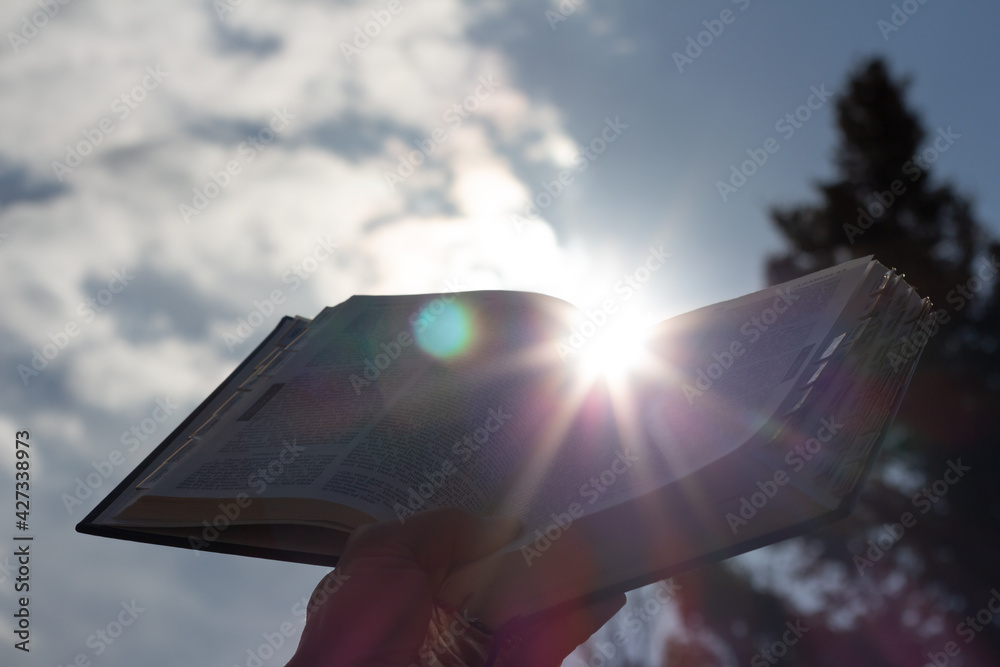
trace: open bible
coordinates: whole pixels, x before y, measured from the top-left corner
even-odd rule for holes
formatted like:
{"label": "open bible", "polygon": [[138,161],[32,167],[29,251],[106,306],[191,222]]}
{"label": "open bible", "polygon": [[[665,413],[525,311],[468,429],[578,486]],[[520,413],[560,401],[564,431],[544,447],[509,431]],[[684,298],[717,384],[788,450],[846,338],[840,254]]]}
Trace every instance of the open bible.
{"label": "open bible", "polygon": [[436,295],[356,296],[309,319],[286,317],[216,390],[77,527],[80,532],[167,545],[334,566],[351,530],[372,521],[403,521],[422,509],[454,505],[480,515],[517,515],[524,527],[519,537],[497,553],[451,573],[442,595],[493,625],[577,599],[634,588],[688,568],[760,547],[847,515],[855,503],[926,341],[936,327],[931,305],[893,271],[867,257],[666,320],[616,352],[635,359],[629,370],[609,375],[592,370],[579,331],[598,331],[607,322],[552,297],[527,292],[483,291]]}

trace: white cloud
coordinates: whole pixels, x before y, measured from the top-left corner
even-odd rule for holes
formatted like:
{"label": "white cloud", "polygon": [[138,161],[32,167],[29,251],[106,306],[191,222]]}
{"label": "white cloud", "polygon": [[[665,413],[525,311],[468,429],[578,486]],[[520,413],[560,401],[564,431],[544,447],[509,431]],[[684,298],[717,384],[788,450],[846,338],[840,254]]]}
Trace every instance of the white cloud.
{"label": "white cloud", "polygon": [[221,382],[236,365],[219,357],[216,346],[187,343],[171,338],[148,344],[130,344],[109,335],[72,358],[66,386],[79,404],[101,408],[112,414],[146,405],[153,396],[171,395],[186,403],[199,402],[206,394],[204,388]]}
{"label": "white cloud", "polygon": [[[1,248],[0,293],[8,336],[1,347],[14,363],[30,362],[31,350],[48,342],[47,335],[74,321],[82,330],[49,364],[44,380],[65,382],[52,394],[40,377],[24,388],[11,367],[3,378],[16,400],[0,409],[0,428],[33,427],[47,440],[51,501],[82,471],[80,461],[103,460],[116,445],[116,429],[132,423],[160,395],[194,406],[230,371],[246,348],[228,355],[221,336],[262,297],[279,288],[308,316],[355,293],[441,291],[450,277],[472,288],[525,288],[567,294],[580,269],[543,221],[517,233],[508,217],[532,191],[516,174],[508,156],[557,162],[569,143],[556,110],[519,90],[503,57],[468,40],[465,33],[476,16],[457,2],[411,3],[349,64],[340,47],[369,16],[372,6],[317,3],[244,3],[221,22],[206,2],[137,5],[110,1],[68,4],[19,51],[0,54],[0,89],[0,113],[6,128],[0,168],[25,170],[30,183],[60,185],[52,166],[108,119],[115,124],[51,197],[19,202],[0,210],[0,229],[10,234]],[[144,549],[75,535],[57,499],[50,525],[64,555],[73,552],[74,568],[49,567],[47,590],[82,591],[71,584],[84,571],[101,580],[120,570],[148,575],[132,559]],[[77,631],[72,637],[45,629],[41,657],[55,664],[84,649],[80,632],[106,619],[92,609],[109,610],[129,595],[134,576],[118,585],[51,601],[40,591],[38,602]],[[436,128],[448,129],[448,140],[395,191],[387,189],[383,173]],[[163,608],[194,596],[186,571],[156,568],[155,586],[141,588],[141,600]],[[256,607],[254,587],[241,585],[263,565],[242,562],[224,575],[239,589],[219,603],[218,616],[246,619],[235,610]],[[177,208],[235,159],[241,172],[187,225]],[[93,321],[85,321],[77,307],[124,267],[136,277]],[[239,143],[265,126],[277,107],[287,108],[295,117],[251,162],[240,155]],[[282,277],[311,254],[319,237],[340,245],[297,292]],[[34,2],[3,4],[2,24],[15,29],[22,15],[38,10]],[[162,636],[184,636],[180,613],[162,616]],[[149,66],[167,73],[163,81],[134,95]],[[444,115],[455,104],[466,105],[457,129]],[[474,98],[483,76],[500,83],[489,94]],[[157,563],[185,562],[179,552],[157,551]],[[254,616],[262,632],[271,628],[267,613],[288,614],[278,608]],[[123,642],[118,656],[142,655],[144,646]],[[203,656],[221,653],[204,645]]]}

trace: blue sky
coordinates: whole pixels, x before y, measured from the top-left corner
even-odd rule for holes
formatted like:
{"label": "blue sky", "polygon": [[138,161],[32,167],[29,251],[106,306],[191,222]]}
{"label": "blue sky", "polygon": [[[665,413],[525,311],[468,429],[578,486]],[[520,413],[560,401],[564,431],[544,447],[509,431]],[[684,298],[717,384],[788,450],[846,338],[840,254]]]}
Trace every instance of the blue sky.
{"label": "blue sky", "polygon": [[[312,315],[356,293],[441,292],[449,287],[535,289],[587,306],[597,304],[656,247],[672,255],[635,300],[640,316],[657,319],[763,287],[763,258],[783,245],[766,218],[769,205],[811,200],[813,182],[829,176],[835,137],[831,99],[788,137],[774,124],[808,100],[812,86],[839,92],[849,69],[871,55],[885,55],[894,73],[913,76],[909,99],[929,130],[951,127],[960,137],[932,168],[974,198],[980,218],[1000,232],[998,176],[1000,97],[996,84],[998,5],[982,0],[895,3],[917,10],[885,36],[878,21],[892,21],[892,2],[791,3],[786,2],[564,3],[563,20],[549,21],[561,5],[520,2],[404,2],[375,38],[355,53],[343,48],[386,3],[268,2],[70,2],[49,18],[35,1],[0,5],[0,257],[0,435],[30,429],[33,440],[32,518],[37,537],[32,565],[32,651],[29,662],[4,640],[3,664],[66,664],[82,653],[96,664],[246,664],[246,651],[291,618],[291,608],[321,578],[321,569],[154,547],[77,535],[72,527],[227,375],[282,314]],[[80,506],[67,510],[62,497],[118,447],[121,434],[152,415],[158,398],[180,405]],[[715,184],[772,136],[780,147],[739,190],[723,201]],[[276,314],[241,344],[227,347],[225,335],[276,289],[286,298]],[[86,641],[134,600],[144,610],[100,656]],[[634,654],[647,653],[673,626],[669,609],[633,643]],[[36,376],[17,371],[61,332],[67,342]],[[705,20],[719,32],[682,71],[673,57],[706,30]],[[385,174],[421,144],[433,148],[390,189]],[[9,575],[2,571],[0,631],[9,638],[14,599]],[[67,147],[100,138],[78,165],[65,170]],[[614,124],[613,140],[581,162],[578,154]],[[13,447],[4,446],[2,489],[14,478]],[[524,225],[513,221],[535,199],[541,215]],[[307,260],[323,244],[337,246],[321,263]],[[750,557],[741,566],[767,569],[768,560]],[[823,597],[797,597],[783,590],[800,607]],[[282,664],[289,646],[265,663]],[[13,550],[5,538],[0,565]],[[4,535],[15,531],[8,512]]]}

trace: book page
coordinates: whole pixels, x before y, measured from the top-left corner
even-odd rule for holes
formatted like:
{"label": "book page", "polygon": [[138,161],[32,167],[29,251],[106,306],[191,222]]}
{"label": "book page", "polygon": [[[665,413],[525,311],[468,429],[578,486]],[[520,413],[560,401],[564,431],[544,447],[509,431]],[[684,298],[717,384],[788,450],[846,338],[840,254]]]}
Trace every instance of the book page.
{"label": "book page", "polygon": [[258,349],[251,353],[240,369],[218,387],[215,392],[188,416],[183,426],[169,436],[133,473],[138,476],[120,493],[114,496],[96,519],[94,523],[122,523],[113,518],[146,490],[151,482],[162,477],[175,465],[189,454],[208,431],[203,426],[219,423],[217,415],[237,405],[232,399],[233,395],[240,393],[240,387],[254,382],[258,372],[268,358],[273,358],[275,351],[295,347],[310,324],[310,320],[299,317],[284,317]]}
{"label": "book page", "polygon": [[830,333],[868,272],[872,260],[866,257],[667,321],[654,333],[653,346],[668,372],[643,387],[643,426],[651,442],[662,455],[650,476],[656,486],[678,478],[735,450],[771,421],[780,405],[799,383],[798,378],[811,360],[830,355],[841,340]]}
{"label": "book page", "polygon": [[249,392],[203,444],[151,487],[150,496],[180,498],[231,498],[238,493],[267,498],[316,498],[349,505],[377,519],[403,519],[414,512],[440,506],[454,506],[485,513],[523,458],[541,408],[536,392],[551,369],[549,339],[563,335],[561,314],[569,304],[541,295],[513,292],[476,292],[447,296],[354,297],[336,317],[317,317],[299,351],[273,361],[281,367]]}
{"label": "book page", "polygon": [[[667,485],[734,451],[769,422],[809,360],[824,353],[829,332],[867,272],[870,258],[862,258],[794,281],[672,318],[651,329],[649,343],[651,360],[640,376],[633,378],[624,395],[596,401],[580,414],[566,446],[550,461],[543,472],[524,476],[521,484],[508,493],[499,511],[522,517],[530,534],[533,529],[543,530],[572,509],[582,517]],[[593,444],[595,439],[621,445],[603,449]]]}
{"label": "book page", "polygon": [[[824,359],[815,361],[806,368],[804,389],[812,390],[802,407],[786,417],[789,438],[776,438],[762,447],[756,456],[776,469],[791,468],[791,483],[817,502],[835,508],[855,490],[868,469],[901,398],[920,350],[907,344],[911,337],[932,328],[931,305],[898,275],[876,262],[861,291],[868,299],[855,299],[836,331],[847,333],[835,352]],[[795,452],[792,459],[787,458],[790,448],[786,439],[806,447],[807,457]]]}

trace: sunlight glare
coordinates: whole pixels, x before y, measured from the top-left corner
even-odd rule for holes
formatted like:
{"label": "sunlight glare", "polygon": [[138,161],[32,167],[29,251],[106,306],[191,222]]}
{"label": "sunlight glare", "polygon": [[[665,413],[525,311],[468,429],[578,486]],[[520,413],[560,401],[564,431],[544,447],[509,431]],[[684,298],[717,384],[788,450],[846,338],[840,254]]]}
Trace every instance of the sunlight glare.
{"label": "sunlight glare", "polygon": [[621,326],[602,332],[593,339],[589,340],[581,352],[580,360],[582,368],[588,377],[595,379],[599,376],[614,380],[621,379],[628,375],[641,369],[647,359],[647,328],[636,324],[632,326]]}

